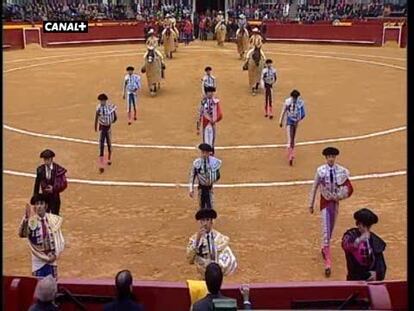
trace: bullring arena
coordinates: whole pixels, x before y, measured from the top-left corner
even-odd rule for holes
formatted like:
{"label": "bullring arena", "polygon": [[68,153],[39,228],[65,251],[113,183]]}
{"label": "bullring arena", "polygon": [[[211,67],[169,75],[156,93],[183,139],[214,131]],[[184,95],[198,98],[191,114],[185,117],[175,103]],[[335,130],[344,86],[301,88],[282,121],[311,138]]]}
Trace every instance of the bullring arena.
{"label": "bullring arena", "polygon": [[[219,49],[214,42],[196,42],[187,47],[182,46],[167,64],[166,78],[157,97],[150,97],[145,81],[140,96],[138,121],[131,126],[127,126],[125,105],[122,99],[122,79],[126,65],[142,67],[144,46],[136,44],[48,49],[34,47],[5,53],[4,140],[5,145],[4,180],[4,271],[6,275],[30,275],[30,256],[26,243],[17,237],[17,228],[33,189],[34,168],[40,164],[39,151],[51,147],[57,154],[56,161],[68,168],[69,188],[63,193],[61,214],[64,218],[64,231],[67,247],[59,262],[60,278],[109,279],[120,269],[130,269],[138,279],[180,281],[195,278],[195,269],[184,261],[187,238],[198,229],[194,217],[196,202],[188,197],[186,186],[191,162],[198,154],[196,147],[200,140],[195,133],[196,110],[200,100],[200,80],[205,65],[211,65],[218,80],[217,96],[221,99],[224,118],[218,127],[217,156],[223,160],[222,178],[216,188],[217,229],[230,237],[230,244],[239,261],[238,272],[227,278],[225,282],[313,281],[325,279],[319,252],[320,238],[320,213],[310,215],[307,206],[308,195],[316,166],[324,162],[320,151],[327,145],[335,145],[342,151],[338,161],[349,168],[354,179],[355,194],[341,206],[333,241],[333,269],[331,280],[344,280],[346,276],[345,259],[340,244],[343,232],[354,225],[353,212],[362,207],[370,207],[379,215],[380,221],[374,231],[386,240],[387,280],[406,279],[406,85],[405,50],[392,47],[367,47],[268,43],[263,46],[266,56],[272,58],[279,75],[276,89],[275,112],[278,117],[282,102],[293,88],[298,88],[307,104],[307,116],[299,131],[297,159],[293,168],[286,165],[285,132],[278,127],[277,121],[263,118],[263,89],[257,97],[250,95],[247,78],[232,42]],[[104,91],[119,108],[119,121],[114,126],[113,139],[116,144],[112,166],[101,175],[96,171],[97,139],[92,127],[97,94]]]}

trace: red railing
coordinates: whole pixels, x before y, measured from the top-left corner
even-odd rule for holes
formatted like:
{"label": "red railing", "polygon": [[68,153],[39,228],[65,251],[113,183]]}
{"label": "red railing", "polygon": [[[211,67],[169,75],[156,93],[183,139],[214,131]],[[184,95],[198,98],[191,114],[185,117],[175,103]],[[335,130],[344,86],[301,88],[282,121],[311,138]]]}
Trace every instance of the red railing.
{"label": "red railing", "polygon": [[[250,299],[255,309],[290,309],[294,303],[306,301],[318,302],[335,301],[343,301],[354,294],[358,294],[357,299],[368,302],[372,309],[381,310],[408,310],[407,281],[365,282],[327,281],[325,282],[299,282],[277,283],[259,283],[250,285]],[[190,310],[190,298],[186,282],[165,282],[135,281],[133,289],[134,293],[147,311],[179,311]],[[77,297],[89,297],[88,301],[83,303],[89,311],[102,310],[102,302],[96,302],[103,298],[109,299],[115,295],[114,280],[89,280],[67,279],[57,282],[61,292],[64,288]],[[4,276],[3,281],[3,288],[5,300],[3,306],[6,311],[26,311],[33,301],[33,295],[37,280],[35,278],[11,276]],[[240,306],[242,305],[238,284],[223,285],[222,293],[227,296],[237,298]],[[61,310],[65,311],[74,310],[74,304],[64,303]]]}

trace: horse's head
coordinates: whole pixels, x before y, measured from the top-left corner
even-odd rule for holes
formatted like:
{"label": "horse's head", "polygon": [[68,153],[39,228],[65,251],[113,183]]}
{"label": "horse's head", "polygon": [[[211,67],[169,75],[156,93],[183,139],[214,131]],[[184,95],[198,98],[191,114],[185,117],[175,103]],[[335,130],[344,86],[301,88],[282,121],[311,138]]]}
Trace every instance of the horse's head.
{"label": "horse's head", "polygon": [[149,63],[153,63],[155,59],[155,55],[154,48],[148,48],[148,52],[146,58],[147,62]]}
{"label": "horse's head", "polygon": [[261,57],[261,52],[260,47],[255,47],[253,53],[252,52],[252,57],[257,67],[258,66],[259,66],[260,61]]}
{"label": "horse's head", "polygon": [[168,38],[171,34],[171,28],[169,27],[166,28],[166,33],[165,33]]}

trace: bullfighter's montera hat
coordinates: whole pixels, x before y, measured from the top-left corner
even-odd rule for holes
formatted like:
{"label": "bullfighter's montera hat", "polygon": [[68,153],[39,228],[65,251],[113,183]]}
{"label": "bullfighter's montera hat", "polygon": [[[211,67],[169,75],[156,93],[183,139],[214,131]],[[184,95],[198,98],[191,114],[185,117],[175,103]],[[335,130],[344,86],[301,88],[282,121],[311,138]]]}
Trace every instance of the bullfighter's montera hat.
{"label": "bullfighter's montera hat", "polygon": [[40,158],[47,159],[55,157],[55,153],[51,150],[49,149],[47,149],[43,151],[40,154]]}
{"label": "bullfighter's montera hat", "polygon": [[108,100],[108,98],[106,94],[102,93],[103,94],[99,94],[97,99],[103,101],[104,100]]}
{"label": "bullfighter's montera hat", "polygon": [[322,151],[322,155],[325,156],[332,155],[336,156],[340,153],[338,149],[334,147],[328,147],[326,148]]}
{"label": "bullfighter's montera hat", "polygon": [[369,227],[378,222],[378,216],[370,210],[366,208],[362,208],[354,213],[354,219],[359,222]]}
{"label": "bullfighter's montera hat", "polygon": [[32,205],[34,205],[38,202],[46,202],[46,203],[48,202],[47,199],[46,195],[42,193],[37,194],[33,195],[30,201],[31,206]]}
{"label": "bullfighter's montera hat", "polygon": [[213,152],[213,150],[212,146],[206,143],[201,143],[198,147],[199,150],[204,151]]}
{"label": "bullfighter's montera hat", "polygon": [[300,96],[300,92],[298,90],[294,89],[290,94],[290,96],[294,98],[298,98]]}
{"label": "bullfighter's montera hat", "polygon": [[217,218],[217,214],[216,211],[210,208],[203,208],[198,210],[195,216],[196,220],[207,219],[215,219]]}

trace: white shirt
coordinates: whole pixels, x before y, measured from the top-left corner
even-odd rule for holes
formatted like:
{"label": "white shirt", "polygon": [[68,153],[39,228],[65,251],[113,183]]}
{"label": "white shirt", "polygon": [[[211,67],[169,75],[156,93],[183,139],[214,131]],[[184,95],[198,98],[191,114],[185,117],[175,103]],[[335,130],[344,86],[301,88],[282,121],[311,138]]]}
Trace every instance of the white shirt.
{"label": "white shirt", "polygon": [[53,162],[49,165],[51,166],[49,166],[45,164],[46,172],[46,179],[50,180],[51,178],[51,172],[53,169]]}
{"label": "white shirt", "polygon": [[139,89],[141,88],[141,78],[139,75],[135,74],[129,75],[131,74],[126,74],[124,79],[125,87],[126,85],[126,90],[128,94],[134,93]]}
{"label": "white shirt", "polygon": [[216,78],[212,75],[207,75],[206,73],[202,79],[202,93],[205,94],[204,89],[206,87],[212,87],[216,88]]}
{"label": "white shirt", "polygon": [[96,111],[98,114],[98,120],[99,124],[106,126],[110,126],[113,123],[114,119],[114,114],[116,110],[116,106],[108,103],[105,105],[98,104]]}
{"label": "white shirt", "polygon": [[269,68],[265,67],[262,71],[262,78],[264,82],[264,83],[272,85],[276,80],[276,72],[275,68],[271,67]]}

